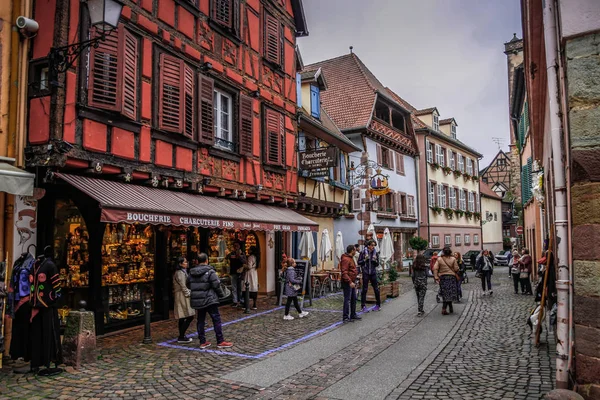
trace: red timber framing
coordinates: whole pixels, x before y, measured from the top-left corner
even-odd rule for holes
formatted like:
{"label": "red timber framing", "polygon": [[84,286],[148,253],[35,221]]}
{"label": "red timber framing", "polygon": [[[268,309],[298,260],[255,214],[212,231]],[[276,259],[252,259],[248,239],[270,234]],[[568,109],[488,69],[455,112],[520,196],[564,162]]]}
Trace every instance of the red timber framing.
{"label": "red timber framing", "polygon": [[[297,168],[294,153],[297,132],[296,113],[296,37],[307,33],[300,1],[248,0],[125,0],[120,23],[97,47],[86,50],[71,69],[59,76],[58,86],[48,88],[32,85],[29,106],[29,166],[79,174],[110,174],[111,179],[122,179],[144,185],[151,184],[154,178],[164,187],[231,196],[238,192],[249,193],[246,198],[263,199],[294,203],[297,195]],[[40,22],[40,34],[32,39],[31,82],[39,82],[51,47],[85,40],[98,34],[89,25],[87,10],[80,7],[78,0],[53,0],[35,3],[33,17]]]}

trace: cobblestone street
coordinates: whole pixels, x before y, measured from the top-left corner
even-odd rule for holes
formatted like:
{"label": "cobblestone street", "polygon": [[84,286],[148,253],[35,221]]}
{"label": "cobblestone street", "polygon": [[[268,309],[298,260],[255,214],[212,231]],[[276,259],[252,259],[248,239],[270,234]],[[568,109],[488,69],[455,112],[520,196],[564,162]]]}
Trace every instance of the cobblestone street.
{"label": "cobblestone street", "polygon": [[[235,343],[229,351],[200,350],[197,343],[182,346],[175,344],[176,326],[174,321],[153,324],[153,345],[141,345],[141,329],[99,339],[99,359],[80,370],[69,369],[61,375],[47,378],[29,375],[13,375],[8,367],[0,377],[1,398],[15,399],[60,398],[163,398],[348,399],[355,398],[422,399],[538,399],[553,387],[554,343],[551,336],[543,332],[541,348],[534,348],[525,320],[533,305],[531,296],[514,295],[504,269],[498,269],[494,277],[495,290],[493,297],[482,297],[478,282],[473,278],[465,287],[465,301],[455,306],[455,315],[440,316],[440,307],[435,301],[435,287],[430,281],[424,318],[416,317],[415,297],[407,276],[401,277],[401,297],[385,302],[382,312],[365,314],[362,321],[341,325],[341,297],[337,295],[313,301],[308,318],[282,321],[283,310],[264,300],[256,313],[247,315],[230,307],[222,307],[225,337]],[[190,336],[195,338],[195,322],[190,329]]]}

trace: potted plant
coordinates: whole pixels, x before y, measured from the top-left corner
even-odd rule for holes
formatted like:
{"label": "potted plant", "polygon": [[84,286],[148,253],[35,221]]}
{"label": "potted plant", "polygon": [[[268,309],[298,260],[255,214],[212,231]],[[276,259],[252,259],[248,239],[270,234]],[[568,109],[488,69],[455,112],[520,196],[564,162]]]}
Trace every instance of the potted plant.
{"label": "potted plant", "polygon": [[453,171],[455,178],[459,178],[462,174],[460,170],[456,169],[458,170],[455,170]]}
{"label": "potted plant", "polygon": [[442,167],[442,169],[445,174],[446,175],[450,175],[451,172],[452,174],[452,170],[449,166],[446,166]]}
{"label": "potted plant", "polygon": [[[386,301],[387,297],[390,290],[390,286],[387,281],[387,275],[382,267],[377,273],[377,280],[379,284],[380,298],[381,302]],[[369,285],[367,295],[366,302],[372,303],[376,301],[376,297],[372,285]]]}
{"label": "potted plant", "polygon": [[471,179],[471,175],[467,173],[464,173],[463,176],[465,181],[469,181]]}
{"label": "potted plant", "polygon": [[479,181],[479,176],[472,176],[472,179],[475,183],[475,181]]}
{"label": "potted plant", "polygon": [[438,170],[440,168],[440,164],[439,164],[435,162],[430,164],[433,169],[434,170]]}
{"label": "potted plant", "polygon": [[399,283],[397,280],[398,276],[397,267],[397,262],[395,261],[391,263],[391,267],[388,271],[388,279],[390,283],[390,288],[389,297],[398,297],[399,295]]}
{"label": "potted plant", "polygon": [[431,210],[439,215],[441,214],[442,210],[442,208],[436,206],[432,206],[431,209]]}
{"label": "potted plant", "polygon": [[443,209],[443,210],[445,214],[447,219],[451,220],[453,218],[454,212],[455,211],[448,207],[446,208]]}
{"label": "potted plant", "polygon": [[409,243],[410,247],[414,250],[418,252],[426,250],[428,246],[428,241],[419,236],[415,236],[411,238],[410,237]]}
{"label": "potted plant", "polygon": [[468,219],[471,219],[473,217],[473,213],[469,211],[467,211],[466,210],[465,215]]}
{"label": "potted plant", "polygon": [[464,215],[464,211],[463,211],[459,209],[457,209],[456,211],[455,209],[455,213],[459,219],[461,217]]}
{"label": "potted plant", "polygon": [[476,220],[480,220],[481,218],[481,214],[480,212],[477,212],[473,213],[473,215]]}

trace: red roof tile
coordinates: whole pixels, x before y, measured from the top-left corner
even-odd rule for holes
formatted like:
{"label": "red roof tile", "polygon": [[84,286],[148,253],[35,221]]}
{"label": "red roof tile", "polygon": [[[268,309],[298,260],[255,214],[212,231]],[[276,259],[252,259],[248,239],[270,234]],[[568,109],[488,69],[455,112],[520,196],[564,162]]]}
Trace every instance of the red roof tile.
{"label": "red roof tile", "polygon": [[450,124],[453,120],[455,124],[458,125],[456,122],[457,121],[453,118],[446,118],[448,119],[443,119],[439,121],[439,124],[441,125]]}
{"label": "red roof tile", "polygon": [[481,181],[480,188],[480,193],[485,196],[493,199],[500,200],[501,200],[501,197],[496,194],[488,185],[482,182]]}
{"label": "red roof tile", "polygon": [[435,107],[431,107],[429,108],[418,110],[415,111],[415,115],[422,115],[434,113],[432,112],[438,109]]}

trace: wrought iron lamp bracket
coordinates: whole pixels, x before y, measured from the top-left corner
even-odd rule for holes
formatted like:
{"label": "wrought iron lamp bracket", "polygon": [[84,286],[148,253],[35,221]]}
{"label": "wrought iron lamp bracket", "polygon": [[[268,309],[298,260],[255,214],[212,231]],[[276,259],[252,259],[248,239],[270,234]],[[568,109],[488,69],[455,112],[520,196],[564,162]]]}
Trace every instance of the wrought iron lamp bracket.
{"label": "wrought iron lamp bracket", "polygon": [[86,49],[93,47],[94,48],[98,48],[100,42],[105,40],[107,35],[110,35],[111,31],[107,32],[103,32],[97,36],[91,39],[61,47],[55,47],[51,48],[48,58],[48,64],[50,76],[50,85],[55,87],[59,86],[57,79],[59,73],[64,73],[70,68]]}

